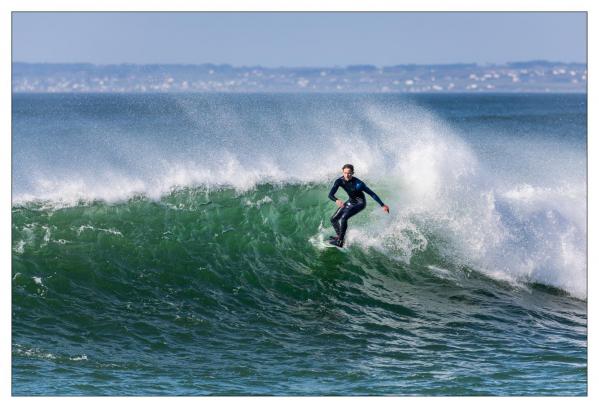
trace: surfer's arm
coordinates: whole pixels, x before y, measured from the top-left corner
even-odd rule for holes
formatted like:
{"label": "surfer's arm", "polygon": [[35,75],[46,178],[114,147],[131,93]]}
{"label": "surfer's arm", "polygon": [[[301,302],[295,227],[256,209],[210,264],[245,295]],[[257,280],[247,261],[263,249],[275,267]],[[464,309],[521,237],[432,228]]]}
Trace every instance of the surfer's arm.
{"label": "surfer's arm", "polygon": [[339,179],[337,179],[334,184],[328,195],[329,199],[335,202],[339,201],[337,200],[339,199],[335,197],[335,195],[340,185]]}
{"label": "surfer's arm", "polygon": [[370,189],[365,185],[367,184],[363,184],[363,191],[370,195],[380,206],[385,206],[385,205],[379,197]]}

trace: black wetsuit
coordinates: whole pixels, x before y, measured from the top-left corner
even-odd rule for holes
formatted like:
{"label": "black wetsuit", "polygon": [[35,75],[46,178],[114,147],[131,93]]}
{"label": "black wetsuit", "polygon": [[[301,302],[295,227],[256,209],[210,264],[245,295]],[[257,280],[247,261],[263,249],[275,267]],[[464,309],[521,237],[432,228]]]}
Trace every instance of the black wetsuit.
{"label": "black wetsuit", "polygon": [[349,196],[343,207],[338,208],[331,218],[331,222],[337,234],[340,246],[344,245],[343,244],[347,226],[347,220],[354,215],[358,213],[366,207],[366,201],[364,191],[368,194],[378,203],[382,206],[385,205],[381,200],[373,191],[369,189],[363,181],[355,177],[348,181],[343,177],[336,179],[328,197],[334,202],[338,201],[335,195],[339,187],[343,188]]}

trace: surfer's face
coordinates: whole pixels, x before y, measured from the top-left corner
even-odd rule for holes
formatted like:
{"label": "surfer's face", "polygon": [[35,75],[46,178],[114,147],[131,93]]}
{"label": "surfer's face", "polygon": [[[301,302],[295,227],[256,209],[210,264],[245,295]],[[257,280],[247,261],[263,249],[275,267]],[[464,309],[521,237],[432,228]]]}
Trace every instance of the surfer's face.
{"label": "surfer's face", "polygon": [[343,170],[343,176],[346,181],[350,181],[353,175],[353,174],[351,170],[347,168],[346,168],[344,169]]}

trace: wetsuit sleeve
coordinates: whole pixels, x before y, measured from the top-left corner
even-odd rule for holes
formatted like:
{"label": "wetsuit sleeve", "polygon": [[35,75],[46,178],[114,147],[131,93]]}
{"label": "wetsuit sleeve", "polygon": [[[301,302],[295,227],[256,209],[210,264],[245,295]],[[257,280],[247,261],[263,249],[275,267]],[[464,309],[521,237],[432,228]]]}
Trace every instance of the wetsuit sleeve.
{"label": "wetsuit sleeve", "polygon": [[339,179],[336,179],[334,184],[328,195],[329,199],[335,202],[337,201],[337,197],[336,199],[335,194],[336,193],[340,185],[340,183]]}
{"label": "wetsuit sleeve", "polygon": [[384,206],[384,204],[380,198],[370,189],[365,185],[367,184],[363,184],[363,191],[370,195],[380,206]]}

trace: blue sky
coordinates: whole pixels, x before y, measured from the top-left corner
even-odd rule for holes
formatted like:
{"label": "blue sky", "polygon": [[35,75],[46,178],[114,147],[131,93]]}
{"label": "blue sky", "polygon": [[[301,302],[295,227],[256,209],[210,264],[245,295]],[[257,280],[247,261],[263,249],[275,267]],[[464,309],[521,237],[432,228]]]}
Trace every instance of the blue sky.
{"label": "blue sky", "polygon": [[100,64],[125,63],[228,63],[234,65],[261,65],[267,67],[290,66],[326,66],[358,64],[389,65],[414,63],[423,64],[468,62],[483,63],[500,63],[538,59],[566,62],[586,62],[586,13],[580,13],[269,13],[13,13],[13,62],[88,62]]}

